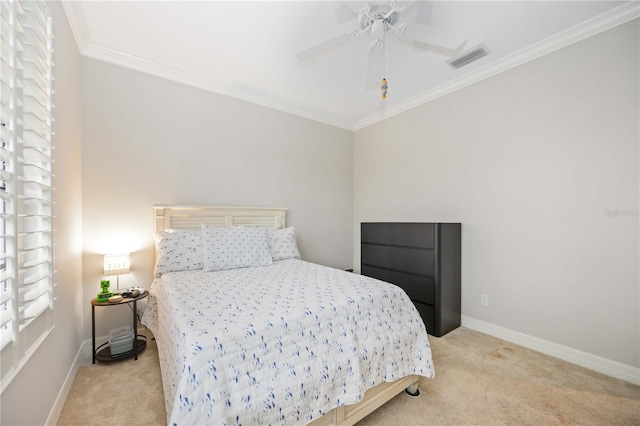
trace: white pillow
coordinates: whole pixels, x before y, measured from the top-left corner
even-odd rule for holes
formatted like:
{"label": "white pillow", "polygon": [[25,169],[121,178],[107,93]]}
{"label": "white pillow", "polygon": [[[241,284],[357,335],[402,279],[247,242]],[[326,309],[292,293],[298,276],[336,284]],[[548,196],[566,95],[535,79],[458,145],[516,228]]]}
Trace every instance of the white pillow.
{"label": "white pillow", "polygon": [[268,234],[268,229],[263,227],[217,227],[203,223],[202,230],[203,260],[204,270],[208,272],[247,267],[266,266],[273,262],[269,251]]}
{"label": "white pillow", "polygon": [[271,256],[274,261],[279,260],[292,258],[297,259],[301,258],[296,242],[295,235],[295,229],[292,227],[281,229],[274,229],[270,230],[269,248]]}
{"label": "white pillow", "polygon": [[160,232],[155,234],[157,256],[154,271],[155,278],[167,272],[189,270],[203,269],[202,246],[201,233],[196,231],[194,232]]}

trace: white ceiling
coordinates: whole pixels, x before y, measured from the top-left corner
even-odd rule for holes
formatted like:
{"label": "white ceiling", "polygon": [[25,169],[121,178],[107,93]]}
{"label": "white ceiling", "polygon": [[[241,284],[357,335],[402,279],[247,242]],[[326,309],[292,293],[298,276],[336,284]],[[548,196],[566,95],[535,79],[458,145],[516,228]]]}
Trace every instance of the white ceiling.
{"label": "white ceiling", "polygon": [[368,34],[308,64],[298,63],[296,53],[327,39],[359,27],[356,19],[340,23],[346,2],[324,1],[64,1],[64,7],[82,55],[92,57],[351,130],[356,130],[507,69],[639,16],[639,2],[632,1],[435,1],[428,5],[414,5],[401,15],[401,21],[412,22],[419,11],[432,10],[426,21],[431,24],[463,31],[468,35],[464,50],[483,42],[491,52],[488,56],[457,70],[445,63],[451,57],[434,47],[421,48],[388,32],[386,52],[386,75],[389,87],[388,99],[382,100],[379,91],[365,91],[368,47],[372,40]]}

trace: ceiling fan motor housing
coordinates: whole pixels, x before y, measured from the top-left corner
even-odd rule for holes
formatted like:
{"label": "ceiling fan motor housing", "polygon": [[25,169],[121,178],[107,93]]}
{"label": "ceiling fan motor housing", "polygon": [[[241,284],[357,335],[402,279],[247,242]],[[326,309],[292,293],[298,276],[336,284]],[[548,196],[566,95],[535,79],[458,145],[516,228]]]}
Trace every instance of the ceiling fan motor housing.
{"label": "ceiling fan motor housing", "polygon": [[369,6],[362,11],[359,17],[360,25],[361,29],[364,30],[371,28],[373,34],[375,29],[377,29],[375,25],[377,22],[380,27],[384,23],[392,25],[396,23],[398,18],[398,14],[395,10],[392,12],[393,8],[391,2],[370,2]]}

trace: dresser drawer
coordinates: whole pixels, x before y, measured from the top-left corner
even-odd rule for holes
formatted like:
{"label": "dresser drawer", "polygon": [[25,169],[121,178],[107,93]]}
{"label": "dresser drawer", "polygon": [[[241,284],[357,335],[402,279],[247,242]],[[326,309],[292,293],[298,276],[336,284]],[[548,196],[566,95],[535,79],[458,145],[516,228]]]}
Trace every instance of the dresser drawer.
{"label": "dresser drawer", "polygon": [[435,302],[435,282],[433,278],[420,276],[364,265],[363,264],[361,272],[364,275],[379,279],[396,285],[402,288],[407,294],[413,300],[433,305]]}
{"label": "dresser drawer", "polygon": [[435,237],[434,224],[416,223],[361,223],[361,242],[388,245],[433,249],[435,246]]}
{"label": "dresser drawer", "polygon": [[390,246],[384,246],[368,244],[362,244],[361,249],[361,262],[363,265],[374,265],[378,267],[421,275],[422,276],[433,277],[435,273],[435,268],[434,253],[432,250],[418,249]]}

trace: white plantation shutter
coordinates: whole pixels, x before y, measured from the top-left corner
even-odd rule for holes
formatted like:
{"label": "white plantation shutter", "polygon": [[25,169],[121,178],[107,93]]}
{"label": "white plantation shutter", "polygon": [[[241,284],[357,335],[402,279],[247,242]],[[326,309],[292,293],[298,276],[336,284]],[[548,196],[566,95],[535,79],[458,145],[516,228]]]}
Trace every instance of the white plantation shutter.
{"label": "white plantation shutter", "polygon": [[0,293],[1,378],[2,391],[52,328],[53,286],[52,203],[52,131],[52,23],[45,1],[0,0],[0,41],[1,45],[0,72]]}
{"label": "white plantation shutter", "polygon": [[4,1],[0,1],[0,66],[0,139],[0,152],[2,163],[2,184],[0,192],[0,226],[2,230],[2,243],[0,247],[0,257],[3,261],[0,265],[1,283],[1,297],[0,297],[2,360],[5,360],[5,349],[14,339],[14,330],[17,320],[14,309],[18,305],[14,303],[17,280],[15,262],[16,231],[15,226],[15,182],[14,149],[16,142],[17,112],[16,90],[17,80],[17,60],[16,19],[17,11],[15,7]]}

